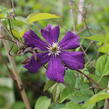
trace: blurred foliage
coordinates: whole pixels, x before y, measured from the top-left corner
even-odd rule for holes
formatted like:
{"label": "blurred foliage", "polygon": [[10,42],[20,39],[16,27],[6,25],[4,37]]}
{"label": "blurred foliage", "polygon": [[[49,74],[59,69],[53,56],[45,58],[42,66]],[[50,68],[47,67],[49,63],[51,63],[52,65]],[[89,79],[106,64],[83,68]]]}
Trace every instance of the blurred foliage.
{"label": "blurred foliage", "polygon": [[[103,88],[105,88],[105,90],[100,91],[99,88],[93,88],[95,84],[88,82],[87,78],[75,71],[67,69],[65,76],[65,83],[63,84],[48,80],[45,75],[46,70],[43,68],[36,74],[32,74],[23,68],[22,61],[26,59],[27,55],[23,56],[16,56],[15,59],[18,71],[19,71],[25,88],[31,104],[32,109],[90,109],[99,109],[103,108],[104,104],[104,100],[109,97],[109,95],[106,90],[108,84],[109,76],[109,47],[109,0],[94,0],[84,0],[84,19],[81,24],[77,24],[78,12],[79,14],[78,6],[79,0],[74,0],[74,4],[73,2],[71,7],[68,2],[72,0],[0,0],[0,20],[8,31],[7,32],[8,38],[16,39],[23,43],[22,35],[23,37],[24,32],[30,29],[34,30],[41,37],[39,30],[44,27],[48,24],[60,25],[61,29],[60,38],[61,40],[66,31],[71,31],[76,30],[81,38],[81,43],[82,47],[85,51],[85,56],[86,60],[85,67],[82,72],[87,75],[98,83]],[[17,87],[15,82],[11,83],[12,87],[5,86],[0,84],[0,109],[25,109],[25,106],[21,98]],[[11,78],[14,82],[11,72],[11,67],[5,50],[1,40],[0,41],[0,80],[6,78],[4,79]],[[5,94],[9,95],[10,92],[14,94],[15,99],[11,105],[7,107],[7,103],[11,100],[6,100]],[[17,51],[18,47],[10,41],[10,47],[14,46],[12,50],[13,54]],[[13,8],[11,1],[15,2]],[[45,14],[39,15],[39,13],[47,13]],[[83,49],[79,48],[75,51],[81,50]],[[11,23],[11,29],[9,28]],[[29,23],[29,21],[33,23]],[[73,9],[73,14],[72,12]]]}

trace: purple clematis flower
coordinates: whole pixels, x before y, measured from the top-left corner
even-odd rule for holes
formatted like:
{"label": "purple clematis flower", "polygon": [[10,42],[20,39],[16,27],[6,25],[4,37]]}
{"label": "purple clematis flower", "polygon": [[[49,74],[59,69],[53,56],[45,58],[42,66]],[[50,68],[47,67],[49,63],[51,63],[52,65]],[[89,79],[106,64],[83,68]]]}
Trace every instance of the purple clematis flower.
{"label": "purple clematis flower", "polygon": [[42,66],[48,62],[48,66],[46,74],[49,79],[59,82],[64,82],[64,76],[66,68],[67,67],[74,70],[82,69],[84,66],[84,56],[83,52],[77,52],[67,51],[70,49],[74,49],[80,46],[79,40],[80,40],[79,36],[69,31],[70,32],[67,32],[63,39],[59,42],[58,43],[58,39],[60,32],[59,26],[57,26],[53,27],[53,26],[49,24],[46,28],[42,29],[41,28],[41,33],[45,40],[46,41],[41,40],[32,30],[27,31],[24,35],[24,40],[25,44],[29,47],[35,48],[36,47],[43,51],[42,53],[36,53],[37,59],[35,59],[35,56],[32,56],[28,63],[25,64],[24,67],[29,70],[29,71],[34,73],[38,71],[40,68]]}

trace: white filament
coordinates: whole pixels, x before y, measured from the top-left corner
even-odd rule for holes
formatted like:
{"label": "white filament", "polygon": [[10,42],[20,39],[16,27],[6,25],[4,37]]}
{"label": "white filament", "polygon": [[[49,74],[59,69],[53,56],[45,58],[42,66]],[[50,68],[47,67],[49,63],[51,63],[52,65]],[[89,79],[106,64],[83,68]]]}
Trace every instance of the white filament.
{"label": "white filament", "polygon": [[55,56],[60,54],[61,51],[59,45],[58,47],[58,43],[53,42],[53,44],[48,46],[47,48],[49,52],[48,55],[55,55]]}

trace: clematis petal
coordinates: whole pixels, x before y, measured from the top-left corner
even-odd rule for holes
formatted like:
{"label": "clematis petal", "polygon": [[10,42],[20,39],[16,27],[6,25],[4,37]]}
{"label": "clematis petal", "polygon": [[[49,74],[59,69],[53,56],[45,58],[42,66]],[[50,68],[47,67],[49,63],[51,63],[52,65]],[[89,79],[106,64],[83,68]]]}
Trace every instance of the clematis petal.
{"label": "clematis petal", "polygon": [[61,59],[59,57],[53,56],[49,58],[51,59],[50,60],[48,64],[47,75],[48,78],[55,81],[60,82],[64,82],[64,74],[65,68],[63,64],[61,63]]}
{"label": "clematis petal", "polygon": [[48,53],[40,53],[36,54],[36,58],[35,56],[32,56],[28,63],[23,66],[31,72],[34,73],[38,71],[42,65],[46,64],[48,62],[49,58]]}
{"label": "clematis petal", "polygon": [[53,27],[53,26],[49,24],[46,28],[42,29],[41,32],[42,36],[51,44],[54,42],[57,42],[58,40],[59,35],[60,31],[59,26],[57,26]]}
{"label": "clematis petal", "polygon": [[47,48],[47,43],[41,40],[34,32],[35,31],[30,30],[26,32],[25,31],[24,37],[23,35],[24,39],[26,45],[34,48],[35,47],[37,47],[41,49],[42,50],[46,50],[47,49],[46,46]]}
{"label": "clematis petal", "polygon": [[59,45],[64,49],[72,49],[76,48],[80,46],[79,40],[80,40],[79,36],[71,32],[67,32],[63,39],[60,41]]}
{"label": "clematis petal", "polygon": [[65,65],[71,69],[76,70],[84,68],[84,56],[83,52],[67,52],[65,51],[61,53],[61,58]]}

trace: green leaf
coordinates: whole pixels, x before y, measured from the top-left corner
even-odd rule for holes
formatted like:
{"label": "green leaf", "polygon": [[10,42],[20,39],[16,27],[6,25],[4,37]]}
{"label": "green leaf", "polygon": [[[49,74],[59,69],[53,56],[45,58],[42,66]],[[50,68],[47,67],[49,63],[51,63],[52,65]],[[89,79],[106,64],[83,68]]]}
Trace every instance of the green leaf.
{"label": "green leaf", "polygon": [[86,37],[83,37],[83,38],[91,40],[103,42],[104,40],[104,36],[102,35],[96,35],[92,36],[87,37],[89,36]]}
{"label": "green leaf", "polygon": [[65,106],[64,104],[60,104],[56,103],[58,104],[52,104],[50,107],[50,109],[60,109]]}
{"label": "green leaf", "polygon": [[6,86],[0,86],[0,93],[6,93],[10,91],[12,91],[12,89],[10,87]]}
{"label": "green leaf", "polygon": [[109,43],[109,33],[104,34],[106,35],[100,34],[87,37],[89,36],[86,37],[83,37],[83,38],[96,41],[107,44]]}
{"label": "green leaf", "polygon": [[80,104],[77,104],[73,102],[70,102],[66,104],[65,107],[61,108],[62,109],[85,109],[83,108],[82,107]]}
{"label": "green leaf", "polygon": [[17,28],[12,29],[12,31],[15,37],[19,39],[23,37],[23,36],[26,31],[26,29],[24,28],[21,29],[16,27]]}
{"label": "green leaf", "polygon": [[11,23],[15,26],[14,27],[16,26],[22,28],[20,27],[24,26],[28,24],[27,19],[23,17],[17,16],[14,21],[14,19],[11,19]]}
{"label": "green leaf", "polygon": [[25,106],[23,102],[19,101],[18,101],[14,103],[11,108],[14,109],[25,109]]}
{"label": "green leaf", "polygon": [[53,101],[56,102],[58,99],[60,95],[60,94],[65,87],[63,84],[59,83],[55,83],[52,87],[49,88],[49,90],[53,97]]}
{"label": "green leaf", "polygon": [[65,100],[72,96],[73,90],[69,88],[64,88],[61,94],[60,93],[60,98],[59,102],[61,103]]}
{"label": "green leaf", "polygon": [[0,107],[4,107],[6,103],[7,102],[5,97],[1,95],[0,96]]}
{"label": "green leaf", "polygon": [[4,13],[0,13],[0,19],[6,18],[6,15]]}
{"label": "green leaf", "polygon": [[61,91],[59,85],[57,83],[53,89],[52,93],[53,97],[53,101],[56,102],[59,97]]}
{"label": "green leaf", "polygon": [[70,70],[67,70],[67,72],[65,76],[65,83],[67,83],[70,87],[74,88],[75,87],[76,79],[75,74],[74,76],[74,71]]}
{"label": "green leaf", "polygon": [[109,43],[109,33],[107,33],[105,34],[104,43],[107,44]]}
{"label": "green leaf", "polygon": [[49,98],[45,96],[41,96],[37,101],[35,105],[35,109],[48,109],[50,105],[51,101],[51,99],[49,99]]}
{"label": "green leaf", "polygon": [[31,23],[42,20],[50,19],[59,18],[61,17],[54,14],[46,13],[32,13],[34,14],[30,14],[27,18],[28,22]]}
{"label": "green leaf", "polygon": [[90,105],[95,104],[95,103],[105,99],[109,98],[109,94],[108,93],[103,91],[104,92],[101,92],[97,94],[96,94],[93,96],[87,101],[86,102],[84,105],[84,107],[88,107]]}
{"label": "green leaf", "polygon": [[19,38],[20,36],[19,31],[14,29],[13,28],[12,32],[16,38]]}
{"label": "green leaf", "polygon": [[48,90],[50,87],[53,87],[51,86],[55,84],[55,82],[50,80],[48,81],[47,81],[44,87],[44,91]]}
{"label": "green leaf", "polygon": [[97,71],[100,75],[102,77],[106,75],[109,75],[109,56],[108,55],[104,55],[100,57],[99,57],[96,63],[96,73]]}
{"label": "green leaf", "polygon": [[0,19],[5,19],[7,16],[7,9],[6,8],[2,8],[2,10],[0,7]]}
{"label": "green leaf", "polygon": [[91,104],[86,107],[83,108],[87,109],[94,109],[95,104]]}
{"label": "green leaf", "polygon": [[104,53],[108,53],[109,51],[109,44],[106,44],[102,46],[97,50],[100,52]]}

